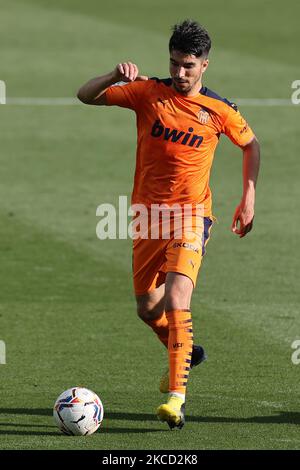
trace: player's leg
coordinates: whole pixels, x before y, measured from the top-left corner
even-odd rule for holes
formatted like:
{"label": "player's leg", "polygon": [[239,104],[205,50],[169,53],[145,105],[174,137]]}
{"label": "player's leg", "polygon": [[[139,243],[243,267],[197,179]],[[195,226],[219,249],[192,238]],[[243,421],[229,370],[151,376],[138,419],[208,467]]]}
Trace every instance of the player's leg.
{"label": "player's leg", "polygon": [[166,315],[169,325],[169,339],[168,343],[169,361],[169,398],[167,404],[162,405],[158,408],[157,413],[160,420],[165,421],[169,424],[170,428],[176,427],[181,428],[184,423],[184,409],[186,389],[191,364],[193,348],[193,336],[192,321],[190,307],[191,298],[194,286],[192,280],[188,277],[182,274],[173,272],[169,272],[166,277],[165,290],[165,305]]}
{"label": "player's leg", "polygon": [[[136,296],[137,308],[137,312],[142,321],[150,327],[156,334],[161,343],[168,349],[169,327],[168,320],[166,316],[164,307],[165,303],[165,283],[160,286],[145,294]],[[206,354],[203,347],[200,345],[193,345],[191,368],[206,360]],[[159,389],[161,393],[169,393],[169,366],[162,375],[159,384]]]}
{"label": "player's leg", "polygon": [[[182,238],[177,241],[171,240],[166,251],[166,269],[165,304],[166,315],[169,325],[169,340],[168,344],[169,360],[169,401],[158,408],[158,416],[162,421],[166,421],[170,427],[182,427],[184,423],[184,412],[185,394],[190,368],[206,359],[203,347],[193,346],[193,332],[190,308],[190,302],[193,290],[205,251],[205,247],[209,238],[212,221],[209,217],[192,220],[191,226],[185,226],[186,230]],[[194,362],[195,352],[199,352],[199,360]]]}
{"label": "player's leg", "polygon": [[153,239],[145,239],[139,238],[133,241],[133,282],[137,305],[137,311],[138,315],[157,335],[166,348],[168,347],[168,324],[164,310],[164,289],[165,273],[161,270],[164,263],[164,253],[169,240]]}
{"label": "player's leg", "polygon": [[165,287],[165,308],[167,312],[173,310],[189,310],[194,286],[192,281],[189,277],[184,274],[177,272],[168,272],[166,276]]}
{"label": "player's leg", "polygon": [[191,364],[193,345],[193,334],[191,313],[190,306],[192,294],[194,287],[192,280],[188,277],[180,273],[171,272],[166,275],[165,294],[165,310],[169,325],[169,341],[168,345],[169,357],[169,392],[180,394],[185,397],[187,381]]}
{"label": "player's leg", "polygon": [[168,321],[165,314],[164,306],[164,302],[165,284],[161,284],[160,286],[144,294],[140,295],[136,295],[137,309],[138,316],[156,333],[159,339],[166,348],[168,348],[168,336],[169,334]]}

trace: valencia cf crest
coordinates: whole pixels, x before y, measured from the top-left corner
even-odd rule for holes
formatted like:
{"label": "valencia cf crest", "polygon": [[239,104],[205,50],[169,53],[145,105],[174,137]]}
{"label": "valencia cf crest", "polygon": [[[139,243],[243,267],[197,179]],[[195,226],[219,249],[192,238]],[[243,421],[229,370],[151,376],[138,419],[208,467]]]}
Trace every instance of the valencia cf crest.
{"label": "valencia cf crest", "polygon": [[199,113],[199,120],[201,124],[207,124],[209,120],[209,114],[206,110],[202,109],[201,109]]}

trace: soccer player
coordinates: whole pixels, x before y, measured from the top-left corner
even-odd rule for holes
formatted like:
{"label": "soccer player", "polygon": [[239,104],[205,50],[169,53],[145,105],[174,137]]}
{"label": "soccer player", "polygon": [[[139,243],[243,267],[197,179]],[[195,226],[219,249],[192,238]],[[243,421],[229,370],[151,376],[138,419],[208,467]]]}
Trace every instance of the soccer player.
{"label": "soccer player", "polygon": [[[138,236],[133,242],[133,275],[138,315],[155,332],[168,351],[169,369],[160,382],[160,391],[169,393],[167,401],[157,409],[158,418],[168,423],[170,428],[182,428],[185,418],[185,396],[190,369],[206,358],[203,348],[193,344],[193,333],[190,306],[192,294],[213,221],[211,192],[209,186],[209,179],[214,153],[222,133],[226,134],[234,144],[240,147],[243,155],[243,195],[233,215],[232,232],[242,239],[252,228],[254,216],[255,190],[260,159],[258,142],[253,132],[234,104],[221,97],[203,85],[202,78],[209,64],[208,56],[211,46],[211,40],[206,30],[195,21],[187,20],[174,26],[169,43],[170,63],[170,78],[162,79],[140,76],[137,66],[131,62],[119,63],[111,73],[90,80],[79,89],[78,98],[84,103],[92,105],[115,105],[131,109],[137,114],[137,144],[136,167],[132,197],[132,204],[144,204],[148,209],[156,204],[171,207],[175,204],[181,208],[188,204],[192,207],[190,224],[186,225],[178,240],[174,224],[175,216],[172,217],[173,225],[168,238]],[[203,209],[202,214],[195,223],[196,209],[200,205]]]}

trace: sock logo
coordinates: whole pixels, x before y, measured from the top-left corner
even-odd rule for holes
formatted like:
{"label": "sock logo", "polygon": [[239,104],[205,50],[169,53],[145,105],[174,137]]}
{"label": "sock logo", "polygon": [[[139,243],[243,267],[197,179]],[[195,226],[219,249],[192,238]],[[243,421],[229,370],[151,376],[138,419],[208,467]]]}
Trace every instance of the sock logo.
{"label": "sock logo", "polygon": [[156,120],[153,125],[151,132],[151,136],[157,138],[162,137],[164,140],[185,145],[192,147],[198,148],[201,144],[203,140],[203,137],[195,134],[191,134],[195,131],[192,127],[189,127],[188,132],[182,131],[177,130],[179,129],[171,129],[163,126],[160,120]]}
{"label": "sock logo", "polygon": [[183,343],[173,343],[173,349],[183,348],[181,347],[183,347]]}

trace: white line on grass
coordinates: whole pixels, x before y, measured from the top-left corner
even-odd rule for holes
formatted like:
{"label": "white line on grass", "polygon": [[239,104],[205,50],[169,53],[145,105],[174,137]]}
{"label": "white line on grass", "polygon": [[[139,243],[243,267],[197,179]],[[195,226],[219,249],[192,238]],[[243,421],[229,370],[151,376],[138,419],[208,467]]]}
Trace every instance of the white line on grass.
{"label": "white line on grass", "polygon": [[60,105],[77,105],[82,103],[76,98],[58,98],[60,97],[54,98],[50,98],[52,97],[46,98],[25,97],[21,97],[19,98],[7,98],[6,102],[8,106],[9,105],[16,105],[20,106],[27,105],[31,106],[42,105],[51,105],[55,106]]}
{"label": "white line on grass", "polygon": [[[59,106],[78,105],[82,104],[77,98],[67,97],[56,97],[52,98],[50,97],[46,98],[42,97],[38,98],[34,97],[12,97],[6,99],[6,105],[29,106],[37,106],[42,105]],[[253,98],[236,98],[231,101],[237,104],[243,106],[259,106],[263,107],[286,106],[292,106],[296,107],[297,105],[293,104],[290,99],[283,99],[271,98],[265,99]]]}
{"label": "white line on grass", "polygon": [[244,98],[237,98],[232,100],[234,102],[239,105],[246,106],[298,106],[294,104],[293,104],[291,100],[289,99],[280,99],[272,98],[264,99],[248,98],[250,99]]}

